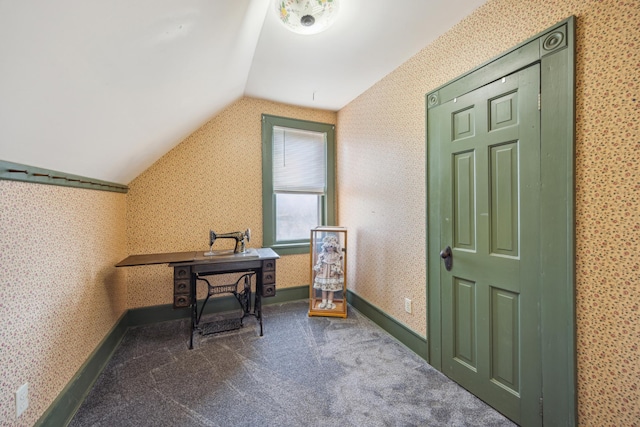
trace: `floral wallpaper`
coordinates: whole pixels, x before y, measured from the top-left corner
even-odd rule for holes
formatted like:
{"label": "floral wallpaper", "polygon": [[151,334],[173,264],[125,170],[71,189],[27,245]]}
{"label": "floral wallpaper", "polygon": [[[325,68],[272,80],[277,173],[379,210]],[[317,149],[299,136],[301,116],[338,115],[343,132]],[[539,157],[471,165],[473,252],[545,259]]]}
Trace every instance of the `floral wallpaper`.
{"label": "floral wallpaper", "polygon": [[[337,113],[296,107],[250,98],[242,98],[227,108],[187,138],[129,184],[130,191],[127,195],[127,221],[128,253],[133,254],[186,251],[199,249],[208,250],[209,229],[221,234],[251,228],[251,239],[247,247],[262,247],[262,165],[261,120],[262,114],[267,114],[325,123],[335,123]],[[165,265],[129,267],[127,301],[129,308],[173,303],[173,271]],[[278,260],[277,283],[278,289],[309,284],[308,255],[287,255]],[[215,250],[232,248],[235,241],[231,239],[219,239],[214,246]],[[215,280],[225,281],[224,275]]]}
{"label": "floral wallpaper", "polygon": [[[572,14],[577,17],[576,182],[576,269],[578,412],[580,426],[640,426],[640,324],[640,133],[639,129],[640,5],[637,0],[491,0],[428,46],[336,114],[246,98],[238,100],[183,141],[130,184],[130,193],[123,194],[0,180],[0,390],[0,425],[31,426],[40,418],[126,309],[172,303],[171,270],[164,265],[116,269],[112,266],[128,254],[206,249],[209,228],[221,233],[252,228],[251,248],[262,244],[260,119],[262,113],[337,124],[338,223],[349,228],[349,288],[418,334],[426,336],[425,169],[425,94]],[[306,255],[284,256],[278,263],[278,288],[304,285],[309,283],[309,261]],[[15,422],[14,391],[28,381],[30,408]],[[404,313],[404,297],[413,299],[413,314]]]}
{"label": "floral wallpaper", "polygon": [[[32,426],[57,397],[97,346],[125,311],[126,273],[113,267],[125,254],[125,195],[118,193],[0,180],[0,391],[0,425]],[[29,406],[19,419],[15,418],[15,392],[23,383],[28,383]]]}
{"label": "floral wallpaper", "polygon": [[[356,293],[421,335],[426,336],[425,241],[425,94],[572,15],[577,17],[576,110],[576,270],[578,401],[579,425],[584,426],[640,426],[640,312],[640,99],[640,3],[636,0],[489,0],[486,4],[387,76],[339,112],[337,128],[338,152],[339,214],[341,225],[350,228],[351,259],[348,282]],[[413,314],[404,312],[404,297],[413,299]]]}

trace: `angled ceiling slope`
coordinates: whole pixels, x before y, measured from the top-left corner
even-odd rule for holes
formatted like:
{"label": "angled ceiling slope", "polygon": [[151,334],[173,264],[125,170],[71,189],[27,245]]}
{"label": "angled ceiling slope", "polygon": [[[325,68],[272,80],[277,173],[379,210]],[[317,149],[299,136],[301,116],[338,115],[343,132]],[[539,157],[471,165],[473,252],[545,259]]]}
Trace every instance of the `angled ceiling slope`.
{"label": "angled ceiling slope", "polygon": [[289,32],[277,21],[271,0],[161,0],[90,2],[83,0],[30,0],[20,1],[0,0],[0,159],[123,184],[130,181],[213,116],[243,95],[296,105],[337,111],[478,7],[487,0],[342,0],[339,20],[325,32],[307,37]]}

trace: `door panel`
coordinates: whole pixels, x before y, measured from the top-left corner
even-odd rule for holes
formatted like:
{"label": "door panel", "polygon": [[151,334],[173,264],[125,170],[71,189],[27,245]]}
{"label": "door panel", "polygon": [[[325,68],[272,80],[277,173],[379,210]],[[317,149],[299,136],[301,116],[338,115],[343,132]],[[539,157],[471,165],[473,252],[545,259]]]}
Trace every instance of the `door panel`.
{"label": "door panel", "polygon": [[458,361],[465,364],[472,370],[476,370],[477,366],[476,345],[475,341],[476,337],[475,330],[476,330],[475,299],[475,283],[461,279],[455,277],[453,290],[454,296],[454,303],[453,307],[455,319],[454,331],[455,339],[455,345],[453,355]]}
{"label": "door panel", "polygon": [[453,266],[450,272],[441,264],[442,371],[517,423],[525,405],[527,414],[534,412],[541,394],[541,377],[539,323],[540,290],[537,274],[530,274],[539,270],[539,218],[538,209],[540,149],[538,98],[539,88],[539,65],[534,65],[434,108],[435,123],[438,127],[440,194],[440,247],[452,246]]}
{"label": "door panel", "polygon": [[475,178],[474,167],[475,161],[473,152],[467,152],[454,155],[454,182],[453,186],[454,198],[454,246],[460,249],[475,250],[475,214],[474,210],[475,204]]}
{"label": "door panel", "polygon": [[519,295],[502,289],[492,288],[491,311],[492,317],[491,346],[492,360],[491,379],[511,391],[517,396],[519,393],[520,372],[521,368],[518,349],[519,335]]}
{"label": "door panel", "polygon": [[519,206],[518,201],[518,141],[491,147],[490,167],[491,191],[490,195],[491,205],[491,253],[518,257]]}

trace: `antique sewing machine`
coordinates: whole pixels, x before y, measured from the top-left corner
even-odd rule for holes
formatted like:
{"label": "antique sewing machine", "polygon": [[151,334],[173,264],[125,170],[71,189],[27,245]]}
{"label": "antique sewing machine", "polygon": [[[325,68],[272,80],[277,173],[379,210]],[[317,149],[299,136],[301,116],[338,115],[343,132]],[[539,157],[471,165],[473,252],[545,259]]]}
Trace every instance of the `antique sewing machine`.
{"label": "antique sewing machine", "polygon": [[204,253],[205,256],[213,256],[219,254],[213,251],[213,245],[217,239],[232,238],[236,240],[235,248],[233,252],[235,254],[242,253],[246,253],[246,246],[245,241],[249,243],[251,234],[250,229],[247,229],[243,232],[234,232],[222,234],[217,234],[212,230],[210,230],[210,241],[209,245],[210,247],[209,251]]}
{"label": "antique sewing machine", "polygon": [[[174,272],[173,279],[174,300],[173,309],[188,309],[191,317],[189,348],[193,348],[194,333],[199,332],[202,336],[243,327],[243,320],[248,316],[255,316],[259,323],[261,337],[263,335],[262,298],[272,297],[276,296],[276,261],[280,257],[270,248],[247,248],[246,244],[250,239],[250,230],[221,234],[210,231],[210,252],[193,251],[169,253],[132,255],[117,263],[116,267],[148,265],[168,263]],[[232,312],[215,319],[204,319],[205,307],[209,301],[213,300],[222,305],[222,309],[212,309],[216,313],[228,310],[226,299],[211,298],[231,293],[241,307],[241,317]],[[213,251],[213,244],[219,238],[233,238],[236,244],[234,249]],[[209,276],[235,274],[241,274],[234,282],[228,281],[224,285],[219,281],[208,281]],[[197,298],[197,281],[207,282],[207,297],[200,303]]]}

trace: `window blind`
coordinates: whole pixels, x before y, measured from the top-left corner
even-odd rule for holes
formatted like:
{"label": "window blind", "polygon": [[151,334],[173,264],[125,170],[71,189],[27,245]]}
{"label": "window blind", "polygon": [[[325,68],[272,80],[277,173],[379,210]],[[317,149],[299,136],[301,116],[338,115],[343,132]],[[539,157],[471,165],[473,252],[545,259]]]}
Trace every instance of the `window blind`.
{"label": "window blind", "polygon": [[326,192],[326,134],[322,132],[317,132],[274,126],[273,131],[273,188],[275,192],[298,192],[322,194]]}

